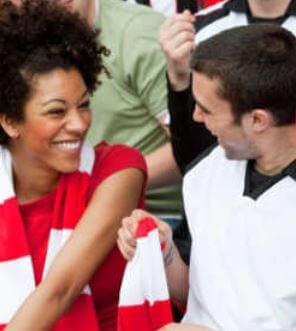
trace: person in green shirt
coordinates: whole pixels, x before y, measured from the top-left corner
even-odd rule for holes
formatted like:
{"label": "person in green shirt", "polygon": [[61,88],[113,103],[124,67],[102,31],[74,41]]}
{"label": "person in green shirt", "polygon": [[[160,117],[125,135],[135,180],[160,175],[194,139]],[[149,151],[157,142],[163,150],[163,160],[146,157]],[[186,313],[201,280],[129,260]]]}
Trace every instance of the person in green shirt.
{"label": "person in green shirt", "polygon": [[180,174],[174,159],[166,123],[167,119],[167,92],[165,74],[165,60],[157,40],[158,29],[165,19],[162,15],[144,6],[134,6],[118,0],[74,0],[71,7],[87,19],[90,24],[94,24],[101,29],[100,42],[110,50],[110,55],[103,59],[111,77],[106,74],[101,76],[102,84],[93,96],[91,106],[93,110],[93,123],[88,137],[93,145],[105,139],[108,143],[123,143],[137,148],[144,154],[148,167],[148,190],[146,202],[150,211],[166,219],[177,219],[180,213],[181,200],[179,187],[174,185],[180,181]]}

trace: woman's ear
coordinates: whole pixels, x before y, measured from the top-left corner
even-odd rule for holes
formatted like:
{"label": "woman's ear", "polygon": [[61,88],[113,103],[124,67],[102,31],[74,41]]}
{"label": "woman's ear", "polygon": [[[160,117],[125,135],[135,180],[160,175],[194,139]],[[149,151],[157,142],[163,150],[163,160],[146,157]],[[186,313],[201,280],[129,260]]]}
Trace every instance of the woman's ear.
{"label": "woman's ear", "polygon": [[0,124],[3,129],[8,136],[12,139],[17,139],[19,136],[18,125],[17,127],[16,122],[9,118],[4,114],[0,114]]}

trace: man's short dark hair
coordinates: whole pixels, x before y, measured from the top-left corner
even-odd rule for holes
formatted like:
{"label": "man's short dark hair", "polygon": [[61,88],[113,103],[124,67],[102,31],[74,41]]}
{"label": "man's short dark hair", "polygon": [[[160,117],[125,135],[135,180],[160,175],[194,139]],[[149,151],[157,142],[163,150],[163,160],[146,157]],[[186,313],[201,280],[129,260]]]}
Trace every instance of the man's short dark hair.
{"label": "man's short dark hair", "polygon": [[199,44],[192,55],[191,64],[192,69],[209,77],[218,79],[220,83],[219,95],[230,102],[235,119],[238,123],[243,114],[257,108],[266,109],[272,114],[276,125],[288,125],[295,122],[296,98],[296,39],[292,33],[287,30],[276,25],[266,24],[255,24],[247,26],[226,30]]}
{"label": "man's short dark hair", "polygon": [[[21,121],[23,117],[23,108],[26,101],[30,98],[32,78],[37,74],[43,74],[59,68],[67,70],[75,68],[80,72],[89,91],[93,92],[99,82],[98,75],[104,68],[102,61],[102,54],[108,53],[105,48],[97,44],[98,31],[93,29],[82,19],[78,15],[72,13],[54,1],[42,0],[23,0],[20,6],[13,5],[10,0],[0,0],[0,113],[15,121]],[[0,144],[7,144],[9,139],[5,132],[0,125]]]}

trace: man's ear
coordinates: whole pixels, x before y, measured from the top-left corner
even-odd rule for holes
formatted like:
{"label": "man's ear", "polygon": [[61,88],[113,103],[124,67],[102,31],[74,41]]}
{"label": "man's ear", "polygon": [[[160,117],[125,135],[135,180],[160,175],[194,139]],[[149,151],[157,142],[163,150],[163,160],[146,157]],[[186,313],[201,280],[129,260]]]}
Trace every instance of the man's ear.
{"label": "man's ear", "polygon": [[249,114],[250,125],[254,133],[260,133],[265,130],[269,127],[274,126],[274,120],[272,115],[268,110],[264,109],[253,109]]}
{"label": "man's ear", "polygon": [[16,122],[9,118],[4,114],[0,114],[0,124],[3,129],[8,136],[13,139],[15,139],[19,137],[19,131]]}

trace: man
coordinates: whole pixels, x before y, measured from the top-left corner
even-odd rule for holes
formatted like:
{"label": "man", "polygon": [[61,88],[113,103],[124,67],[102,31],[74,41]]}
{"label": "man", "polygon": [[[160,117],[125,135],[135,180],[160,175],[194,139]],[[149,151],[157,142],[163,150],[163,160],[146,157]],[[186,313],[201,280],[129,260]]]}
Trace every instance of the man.
{"label": "man", "polygon": [[[214,136],[207,130],[203,124],[194,122],[192,118],[194,106],[194,101],[191,90],[189,60],[191,52],[199,42],[206,39],[219,32],[232,27],[258,23],[266,23],[279,24],[296,34],[296,0],[229,0],[221,2],[198,13],[195,17],[187,11],[166,20],[160,31],[160,42],[167,59],[167,73],[169,85],[168,106],[171,120],[170,124],[171,138],[175,158],[182,173],[185,174],[186,168],[195,157],[216,141]],[[175,239],[178,239],[178,246],[181,250],[183,259],[188,263],[188,247],[190,247],[190,240],[186,223],[184,219],[175,233]]]}
{"label": "man", "polygon": [[[295,200],[296,190],[296,38],[286,29],[271,24],[235,28],[221,33],[201,43],[194,52],[191,63],[193,74],[193,92],[196,103],[193,120],[203,123],[217,138],[219,146],[215,146],[196,159],[184,177],[184,197],[185,209],[193,241],[189,271],[176,249],[173,257],[170,243],[171,231],[163,222],[157,220],[161,237],[165,244],[164,257],[171,295],[175,299],[186,301],[189,274],[189,294],[186,313],[182,324],[171,324],[162,329],[170,331],[212,330],[231,331],[296,330],[296,255],[296,224],[295,220],[296,208]],[[119,245],[125,256],[130,258],[134,251],[133,233],[138,221],[143,217],[143,212],[137,211],[123,221],[123,227],[119,232]]]}
{"label": "man", "polygon": [[178,222],[180,206],[180,196],[179,187],[170,185],[180,181],[180,175],[172,153],[170,140],[165,123],[165,119],[167,115],[167,91],[165,77],[165,60],[157,41],[157,33],[163,21],[163,16],[143,6],[133,6],[117,0],[75,0],[69,5],[65,0],[65,5],[71,6],[73,10],[77,11],[92,24],[101,29],[100,40],[110,51],[110,55],[104,59],[107,68],[111,77],[106,74],[101,77],[102,84],[94,94],[92,99],[93,121],[89,136],[90,141],[94,144],[101,140],[105,140],[110,143],[123,143],[138,148],[144,154],[148,167],[148,192],[146,201],[149,210],[173,222]]}
{"label": "man", "polygon": [[[171,117],[171,129],[173,149],[176,160],[183,174],[186,167],[199,153],[213,142],[213,137],[208,134],[202,125],[198,125],[192,121],[192,115],[194,104],[191,92],[190,79],[189,57],[196,44],[223,30],[237,26],[242,26],[255,23],[266,23],[279,24],[296,34],[296,0],[227,0],[199,12],[195,17],[188,12],[180,14],[168,19],[163,25],[160,34],[160,41],[167,59],[168,75],[170,85],[169,98],[169,109]],[[202,138],[196,139],[197,134]]]}

